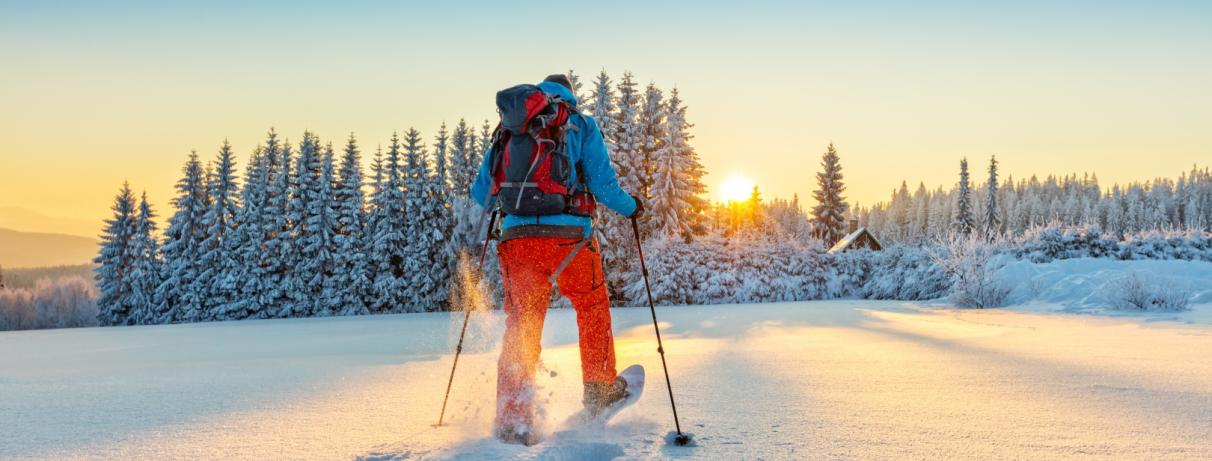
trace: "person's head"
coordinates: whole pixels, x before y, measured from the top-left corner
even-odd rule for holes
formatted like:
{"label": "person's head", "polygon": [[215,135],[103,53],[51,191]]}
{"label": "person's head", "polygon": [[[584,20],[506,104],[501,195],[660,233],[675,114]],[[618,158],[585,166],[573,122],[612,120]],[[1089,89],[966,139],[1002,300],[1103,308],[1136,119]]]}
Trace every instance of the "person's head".
{"label": "person's head", "polygon": [[572,84],[568,77],[564,74],[551,74],[542,81],[547,82],[552,82],[557,83],[571,90],[572,90]]}

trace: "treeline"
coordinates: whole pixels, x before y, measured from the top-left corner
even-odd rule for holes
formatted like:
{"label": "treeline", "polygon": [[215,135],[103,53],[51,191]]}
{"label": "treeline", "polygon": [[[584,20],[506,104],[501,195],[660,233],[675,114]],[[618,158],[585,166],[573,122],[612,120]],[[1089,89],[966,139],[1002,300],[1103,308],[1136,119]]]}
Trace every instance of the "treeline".
{"label": "treeline", "polygon": [[1032,229],[1047,226],[1097,226],[1101,231],[1121,240],[1127,236],[1144,232],[1177,230],[1212,231],[1212,170],[1195,168],[1179,175],[1177,179],[1165,178],[1103,188],[1094,174],[1039,177],[1017,180],[1011,177],[999,182],[996,159],[991,159],[986,180],[974,187],[965,158],[961,163],[960,180],[948,191],[941,186],[931,191],[922,183],[912,193],[905,182],[892,192],[890,200],[857,210],[859,220],[885,243],[919,244],[938,240],[953,232],[965,233],[975,231],[989,235],[1020,236]]}
{"label": "treeline", "polygon": [[86,277],[74,276],[65,276],[58,278],[40,278],[31,284],[7,284],[0,278],[0,331],[95,326],[98,318],[98,311],[96,303],[97,289]]}
{"label": "treeline", "polygon": [[[204,162],[193,152],[184,164],[167,230],[160,234],[152,207],[124,184],[114,201],[112,219],[107,220],[97,264],[99,320],[102,325],[150,324],[222,320],[451,310],[451,284],[459,254],[478,245],[484,212],[467,197],[467,191],[490,144],[493,132],[487,121],[477,129],[462,120],[449,131],[444,123],[429,145],[415,128],[395,136],[373,155],[369,178],[364,177],[361,147],[352,133],[339,148],[309,132],[295,145],[270,130],[264,143],[256,147],[240,175],[233,148],[225,141],[212,161]],[[703,232],[703,170],[691,145],[685,105],[674,88],[667,94],[652,83],[642,90],[628,72],[616,83],[603,71],[579,106],[580,112],[597,119],[608,144],[621,184],[648,204],[642,224],[645,235],[676,235],[686,239]],[[597,220],[602,237],[610,243],[630,242],[630,226],[605,211]],[[621,267],[634,249],[622,243],[607,245],[606,262]],[[572,75],[579,100],[583,85]],[[626,279],[616,277],[609,281],[620,288]]]}

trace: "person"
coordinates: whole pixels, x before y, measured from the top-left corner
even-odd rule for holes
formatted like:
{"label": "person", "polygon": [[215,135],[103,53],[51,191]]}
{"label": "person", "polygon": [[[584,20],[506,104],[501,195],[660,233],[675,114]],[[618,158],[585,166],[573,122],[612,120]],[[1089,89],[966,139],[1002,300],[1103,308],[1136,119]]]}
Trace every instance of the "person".
{"label": "person", "polygon": [[[502,221],[498,253],[504,288],[505,329],[502,350],[498,360],[497,409],[493,430],[496,436],[507,442],[530,445],[537,442],[533,383],[540,352],[541,335],[552,288],[551,281],[553,274],[560,292],[571,301],[576,313],[584,393],[583,403],[588,414],[593,415],[626,397],[627,382],[617,375],[608,296],[598,242],[593,236],[593,218],[564,213],[540,216],[505,215]],[[582,180],[597,202],[626,217],[633,218],[643,211],[642,203],[620,187],[599,127],[593,118],[573,111],[567,122],[566,151],[573,168],[573,182]],[[471,196],[482,206],[489,206],[493,177],[490,148],[470,189]],[[548,77],[536,86],[545,94],[557,96],[575,107],[577,102],[569,79],[560,73]]]}

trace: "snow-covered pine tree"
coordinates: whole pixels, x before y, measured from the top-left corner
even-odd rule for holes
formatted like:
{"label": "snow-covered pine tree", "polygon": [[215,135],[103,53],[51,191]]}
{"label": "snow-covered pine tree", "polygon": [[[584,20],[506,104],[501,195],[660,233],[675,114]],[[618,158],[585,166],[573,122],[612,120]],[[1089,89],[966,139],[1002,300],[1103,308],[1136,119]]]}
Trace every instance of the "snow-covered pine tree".
{"label": "snow-covered pine tree", "polygon": [[475,156],[471,153],[477,146],[473,129],[468,126],[465,120],[461,119],[455,127],[450,140],[450,164],[448,169],[451,211],[453,225],[452,242],[454,250],[464,250],[475,247],[480,238],[477,234],[481,230],[484,212],[482,208],[471,199],[468,192],[480,165],[470,162]]}
{"label": "snow-covered pine tree", "polygon": [[214,314],[215,318],[223,320],[238,320],[250,317],[258,308],[255,288],[259,281],[258,276],[260,250],[265,194],[265,148],[257,146],[246,165],[243,186],[240,191],[240,205],[235,216],[235,229],[224,241],[225,263],[222,269],[222,289],[227,291],[227,301],[217,305]]}
{"label": "snow-covered pine tree", "polygon": [[309,208],[308,219],[314,229],[311,239],[316,245],[305,247],[304,256],[310,256],[314,267],[311,271],[312,281],[304,280],[304,285],[313,295],[311,316],[331,316],[340,314],[345,308],[342,298],[344,287],[336,283],[335,272],[341,267],[337,254],[340,250],[339,232],[341,231],[340,212],[336,198],[336,188],[335,153],[331,143],[327,143],[320,159],[320,172],[315,190],[318,192],[313,196]]}
{"label": "snow-covered pine tree", "polygon": [[369,307],[372,312],[402,312],[407,305],[409,285],[406,278],[405,258],[407,250],[405,196],[402,173],[400,140],[398,134],[393,133],[383,168],[383,178],[381,185],[372,198],[371,222],[374,223],[368,254],[372,285]]}
{"label": "snow-covered pine tree", "polygon": [[902,183],[898,189],[894,190],[891,202],[891,226],[892,230],[889,234],[894,241],[901,242],[907,242],[910,238],[910,223],[913,208],[912,199],[908,189],[906,181],[902,181]]}
{"label": "snow-covered pine tree", "polygon": [[100,251],[94,262],[98,265],[95,271],[95,277],[98,283],[99,295],[97,299],[98,312],[98,322],[103,326],[132,324],[134,319],[131,315],[134,274],[137,256],[133,238],[136,232],[138,218],[136,214],[134,197],[128,183],[124,183],[112,205],[113,217],[107,221],[101,237]]}
{"label": "snow-covered pine tree", "polygon": [[931,199],[927,190],[923,182],[919,182],[919,186],[913,196],[913,206],[909,241],[917,243],[921,243],[927,239],[928,231],[928,225]]}
{"label": "snow-covered pine tree", "polygon": [[706,189],[702,181],[704,170],[693,147],[689,143],[689,129],[692,125],[687,122],[685,115],[686,109],[678,95],[678,90],[674,88],[665,107],[664,126],[661,131],[664,138],[655,156],[655,169],[652,180],[650,212],[650,223],[655,232],[667,236],[677,236],[687,240],[696,234],[705,233],[702,217],[708,206],[707,202],[702,196]]}
{"label": "snow-covered pine tree", "polygon": [[428,191],[430,212],[434,213],[429,225],[435,234],[435,242],[429,249],[428,260],[433,264],[432,277],[437,284],[437,288],[428,299],[429,305],[442,310],[449,310],[449,291],[454,271],[457,264],[457,247],[452,237],[454,229],[452,201],[451,197],[459,193],[451,190],[448,162],[449,150],[449,134],[443,122],[436,137],[432,155],[433,170],[429,180],[425,183]]}
{"label": "snow-covered pine tree", "polygon": [[849,207],[842,194],[845,190],[839,156],[834,145],[830,143],[822,157],[821,165],[823,170],[817,174],[818,189],[814,191],[813,196],[817,203],[812,210],[812,222],[817,235],[828,244],[838,241],[845,235],[846,225],[845,217]]}
{"label": "snow-covered pine tree", "polygon": [[289,252],[289,270],[284,285],[291,300],[278,313],[278,317],[332,316],[325,301],[326,280],[334,267],[333,250],[334,246],[333,233],[337,227],[336,214],[333,208],[332,171],[330,156],[321,152],[320,139],[308,131],[304,136],[296,162],[288,213],[291,226]]}
{"label": "snow-covered pine tree", "polygon": [[[639,119],[642,99],[631,72],[627,72],[615,87],[618,96],[614,101],[615,110],[606,114],[605,121],[600,123],[606,141],[621,188],[631,194],[642,195],[642,177],[644,170],[639,156],[643,140],[642,129]],[[605,241],[603,256],[609,290],[614,296],[623,296],[628,281],[636,275],[629,273],[628,265],[636,259],[631,225],[628,219],[611,212],[601,211],[598,215],[596,226],[598,233]],[[649,228],[641,228],[641,233],[649,233]]]}
{"label": "snow-covered pine tree", "polygon": [[280,262],[279,238],[283,213],[279,176],[284,158],[288,156],[288,149],[278,141],[276,132],[270,129],[265,144],[250,163],[250,169],[242,192],[243,206],[238,217],[239,226],[236,231],[242,235],[238,250],[241,267],[239,274],[241,302],[229,305],[225,317],[233,319],[270,317],[278,304],[277,288],[273,285]]}
{"label": "snow-covered pine tree", "polygon": [[[490,124],[489,120],[485,119],[481,125],[479,136],[476,140],[478,143],[469,158],[470,163],[476,168],[481,164],[493,141],[493,125]],[[472,172],[469,176],[469,182],[474,179],[476,170],[472,170]]]}
{"label": "snow-covered pine tree", "polygon": [[1001,216],[998,199],[998,178],[997,167],[998,163],[995,156],[991,156],[988,170],[989,174],[987,185],[986,197],[984,203],[984,209],[983,230],[985,238],[990,240],[1001,233]]}
{"label": "snow-covered pine tree", "polygon": [[456,195],[466,195],[468,188],[479,165],[473,165],[470,161],[471,157],[470,152],[474,148],[471,138],[474,134],[464,119],[460,119],[452,132],[449,142],[449,179],[451,191],[456,191]]}
{"label": "snow-covered pine tree", "polygon": [[421,312],[433,309],[428,300],[438,284],[431,271],[434,262],[429,259],[433,246],[439,242],[436,230],[430,227],[436,211],[430,195],[433,191],[426,185],[430,180],[427,164],[425,148],[420,133],[411,127],[405,134],[403,147],[405,155],[405,205],[406,215],[405,234],[408,239],[404,261],[404,277],[408,280],[407,298],[403,306],[407,312]]}
{"label": "snow-covered pine tree", "polygon": [[583,86],[579,76],[571,69],[566,74],[572,87],[571,89],[574,96],[578,102],[585,102],[584,96],[581,90]]}
{"label": "snow-covered pine tree", "polygon": [[191,153],[183,169],[184,176],[176,185],[178,195],[172,202],[176,211],[169,221],[162,250],[164,275],[156,293],[157,323],[181,322],[186,319],[202,317],[196,312],[203,307],[202,301],[203,291],[196,283],[201,273],[202,243],[205,238],[204,217],[208,203],[205,173],[196,152]]}
{"label": "snow-covered pine tree", "polygon": [[160,250],[157,235],[156,215],[148,201],[146,192],[143,192],[139,207],[139,213],[136,219],[135,231],[131,241],[134,263],[131,275],[130,309],[128,323],[142,325],[156,323],[155,293],[161,282],[160,277],[162,273],[159,254]]}
{"label": "snow-covered pine tree", "polygon": [[222,311],[226,311],[226,306],[238,298],[238,293],[233,292],[234,284],[225,279],[224,269],[234,265],[235,254],[229,251],[227,239],[232,237],[236,227],[235,217],[239,207],[237,200],[238,187],[236,177],[234,154],[229,143],[225,139],[213,164],[214,168],[208,180],[207,190],[209,197],[209,206],[203,216],[202,226],[205,230],[200,252],[199,276],[195,283],[196,289],[201,292],[201,307],[190,312],[183,320],[187,322],[193,322],[209,320],[227,320],[216,316]]}
{"label": "snow-covered pine tree", "polygon": [[642,151],[644,144],[643,126],[640,119],[642,108],[642,97],[631,73],[626,71],[616,87],[618,97],[615,103],[619,109],[608,116],[617,129],[614,134],[613,145],[614,149],[611,154],[620,185],[626,191],[643,197],[643,186],[646,181],[644,177],[645,169],[642,158]]}
{"label": "snow-covered pine tree", "polygon": [[[637,177],[640,187],[637,191],[632,192],[646,200],[653,198],[651,190],[656,169],[657,153],[661,148],[665,140],[664,132],[665,128],[666,105],[662,91],[653,83],[649,83],[645,90],[638,114],[637,122],[640,130],[639,141],[636,158],[638,162],[637,171]],[[649,219],[645,218],[643,223],[647,228]]]}
{"label": "snow-covered pine tree", "polygon": [[952,228],[954,232],[960,235],[969,235],[975,228],[975,221],[972,208],[973,204],[972,196],[972,192],[967,159],[963,158],[960,164],[961,168],[958,188],[956,194],[956,202],[952,222]]}
{"label": "snow-covered pine tree", "polygon": [[609,76],[603,69],[593,83],[594,87],[588,101],[584,101],[586,107],[581,111],[592,117],[598,124],[603,138],[607,145],[608,151],[612,153],[616,150],[614,144],[616,128],[613,115],[616,111],[614,90]]}
{"label": "snow-covered pine tree", "polygon": [[370,291],[370,281],[367,266],[367,235],[365,201],[360,156],[355,136],[351,133],[342,155],[338,181],[335,191],[339,229],[335,237],[337,248],[335,255],[336,270],[333,275],[333,283],[338,291],[333,304],[334,312],[338,315],[362,315],[370,313],[365,304]]}
{"label": "snow-covered pine tree", "polygon": [[264,252],[262,263],[264,274],[261,280],[262,295],[261,304],[264,310],[259,316],[267,318],[277,317],[289,312],[293,298],[292,294],[296,287],[293,282],[292,232],[291,203],[294,157],[289,140],[282,142],[277,162],[270,171],[266,196]]}
{"label": "snow-covered pine tree", "polygon": [[383,180],[384,164],[383,153],[381,145],[377,147],[372,163],[372,169],[371,186],[372,194],[376,194],[381,186]]}

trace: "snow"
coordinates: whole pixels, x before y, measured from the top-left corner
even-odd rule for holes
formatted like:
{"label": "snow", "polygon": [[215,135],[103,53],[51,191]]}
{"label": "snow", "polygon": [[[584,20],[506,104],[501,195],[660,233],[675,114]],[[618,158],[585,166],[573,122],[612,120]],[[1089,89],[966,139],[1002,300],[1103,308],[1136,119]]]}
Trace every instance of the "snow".
{"label": "snow", "polygon": [[1029,309],[1106,314],[1121,314],[1132,313],[1114,310],[1116,294],[1126,275],[1132,274],[1145,278],[1149,283],[1185,290],[1191,294],[1194,307],[1190,312],[1149,312],[1144,314],[1151,317],[1180,319],[1188,321],[1212,320],[1210,309],[1202,309],[1199,305],[1212,303],[1212,263],[1200,261],[1166,260],[1148,260],[1126,261],[1104,258],[1077,258],[1040,263],[1018,260],[1010,262],[994,276],[1013,288],[1008,300],[1010,305],[1026,305]]}
{"label": "snow", "polygon": [[[469,343],[452,392],[448,426],[434,428],[460,317],[442,313],[30,331],[0,332],[0,459],[758,459],[1058,459],[1211,459],[1212,455],[1212,397],[1212,326],[1138,318],[1059,314],[1012,309],[956,310],[885,301],[823,301],[794,303],[662,308],[658,311],[684,431],[696,433],[697,447],[671,447],[663,440],[673,426],[647,309],[614,309],[619,365],[641,363],[653,376],[641,399],[600,430],[567,430],[556,423],[577,410],[580,390],[574,311],[551,310],[545,330],[541,389],[546,441],[533,447],[504,445],[489,437],[500,313],[474,313]],[[1093,265],[1058,261],[1034,270],[1070,270],[1073,276],[1099,273]],[[1157,266],[1158,273],[1205,273],[1207,266],[1169,266]]]}

